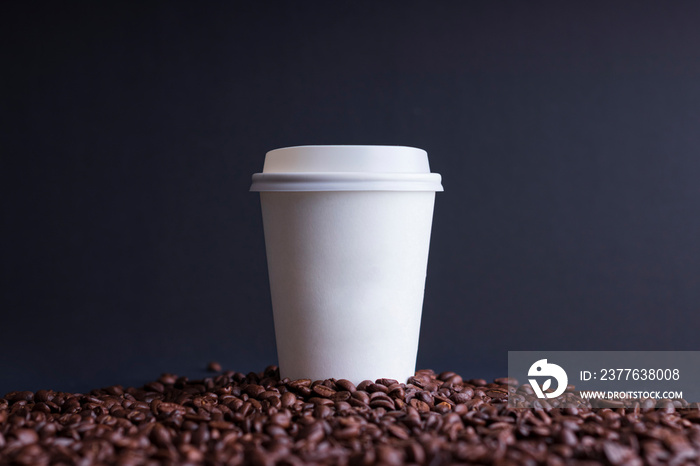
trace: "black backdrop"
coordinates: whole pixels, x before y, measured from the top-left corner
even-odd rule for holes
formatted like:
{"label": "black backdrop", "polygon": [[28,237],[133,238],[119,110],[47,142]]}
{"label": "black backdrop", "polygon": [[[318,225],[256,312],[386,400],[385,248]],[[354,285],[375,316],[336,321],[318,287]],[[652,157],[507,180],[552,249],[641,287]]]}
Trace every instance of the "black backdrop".
{"label": "black backdrop", "polygon": [[0,310],[0,394],[13,389],[84,390],[113,383],[141,384],[167,371],[197,377],[210,359],[239,371],[261,370],[276,359],[258,196],[248,192],[251,173],[260,171],[266,150],[298,144],[392,144],[416,146],[428,150],[433,171],[443,174],[445,192],[437,196],[418,365],[486,379],[505,375],[507,350],[695,350],[700,314],[700,5],[696,2],[441,2],[132,2],[4,2],[0,8],[2,60],[0,67],[0,175],[2,179],[2,304]]}

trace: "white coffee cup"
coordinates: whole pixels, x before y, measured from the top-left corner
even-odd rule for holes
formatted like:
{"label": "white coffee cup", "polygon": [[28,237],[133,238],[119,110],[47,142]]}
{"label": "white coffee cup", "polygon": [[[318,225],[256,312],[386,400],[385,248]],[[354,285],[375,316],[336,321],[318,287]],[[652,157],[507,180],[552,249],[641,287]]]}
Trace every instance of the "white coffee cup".
{"label": "white coffee cup", "polygon": [[263,172],[254,175],[251,190],[260,192],[280,373],[282,378],[319,380],[328,378],[347,379],[353,382],[389,378],[404,382],[415,370],[435,192],[442,190],[440,174],[430,173],[426,151],[399,146],[298,146],[267,152]]}

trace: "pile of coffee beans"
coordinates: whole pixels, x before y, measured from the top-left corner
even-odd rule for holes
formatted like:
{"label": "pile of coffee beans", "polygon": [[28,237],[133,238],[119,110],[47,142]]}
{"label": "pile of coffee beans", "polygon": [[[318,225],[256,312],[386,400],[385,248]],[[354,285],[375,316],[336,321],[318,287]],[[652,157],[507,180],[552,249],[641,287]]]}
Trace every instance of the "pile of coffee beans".
{"label": "pile of coffee beans", "polygon": [[[48,390],[10,392],[0,399],[0,464],[233,464],[272,465],[332,464],[344,465],[461,464],[535,465],[539,464],[688,465],[700,463],[700,410],[669,403],[659,409],[651,405],[617,406],[593,409],[582,399],[578,405],[559,409],[546,403],[535,409],[508,407],[508,396],[522,397],[507,379],[497,379],[492,383],[477,379],[466,380],[452,372],[419,371],[404,384],[386,378],[354,384],[346,380],[280,380],[276,366],[259,373],[245,374],[227,371],[199,381],[167,374],[141,388],[108,387],[85,394],[56,392]],[[214,363],[208,369],[220,369]]]}

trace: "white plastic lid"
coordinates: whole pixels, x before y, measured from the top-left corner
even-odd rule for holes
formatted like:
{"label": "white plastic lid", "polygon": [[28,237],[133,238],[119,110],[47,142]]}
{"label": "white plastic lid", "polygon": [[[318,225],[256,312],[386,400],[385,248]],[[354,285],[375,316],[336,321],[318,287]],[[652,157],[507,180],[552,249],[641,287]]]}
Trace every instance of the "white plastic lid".
{"label": "white plastic lid", "polygon": [[443,191],[440,174],[430,173],[427,154],[424,150],[402,146],[299,146],[272,150],[266,154],[263,172],[254,174],[250,191],[438,191]]}

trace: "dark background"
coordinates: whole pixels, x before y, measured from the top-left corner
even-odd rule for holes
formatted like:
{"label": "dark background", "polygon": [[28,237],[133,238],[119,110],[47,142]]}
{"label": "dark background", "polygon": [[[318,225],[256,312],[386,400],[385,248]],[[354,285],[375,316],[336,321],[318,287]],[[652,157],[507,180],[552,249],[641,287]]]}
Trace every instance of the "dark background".
{"label": "dark background", "polygon": [[260,171],[266,150],[299,144],[391,144],[415,146],[428,150],[433,171],[443,174],[445,192],[437,196],[418,367],[457,371],[467,378],[505,376],[508,350],[698,350],[700,292],[700,5],[696,2],[441,2],[133,2],[3,2],[1,7],[0,138],[2,289],[0,313],[0,390],[51,388],[82,391],[109,384],[139,385],[167,371],[198,377],[211,359],[239,372],[259,371],[276,359],[258,194],[248,193],[251,173]]}

